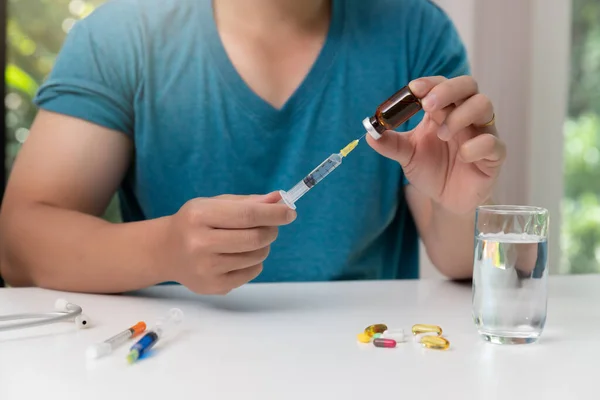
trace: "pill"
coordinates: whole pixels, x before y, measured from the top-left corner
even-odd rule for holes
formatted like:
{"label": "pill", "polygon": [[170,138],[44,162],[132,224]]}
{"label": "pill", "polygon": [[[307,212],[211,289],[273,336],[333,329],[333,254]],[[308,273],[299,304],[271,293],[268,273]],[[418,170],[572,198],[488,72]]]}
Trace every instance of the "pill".
{"label": "pill", "polygon": [[434,325],[424,324],[417,324],[412,327],[412,331],[413,335],[417,335],[425,333],[435,333],[439,336],[443,335],[442,334],[442,328],[438,326]]}
{"label": "pill", "polygon": [[403,342],[405,341],[405,337],[404,330],[402,329],[393,329],[391,330],[387,330],[382,333],[381,337],[395,340],[397,342]]}
{"label": "pill", "polygon": [[360,332],[357,336],[358,341],[362,343],[368,343],[371,341],[371,337],[365,333],[363,331],[361,334]]}
{"label": "pill", "polygon": [[450,344],[448,340],[442,337],[438,336],[425,336],[421,338],[420,343],[425,347],[430,349],[445,350],[449,348]]}
{"label": "pill", "polygon": [[382,335],[382,333],[375,333],[373,336],[373,338],[380,338]]}
{"label": "pill", "polygon": [[376,333],[382,333],[389,328],[384,324],[373,324],[375,325],[371,325],[366,328],[365,328],[364,332],[371,337]]}
{"label": "pill", "polygon": [[378,338],[373,341],[373,344],[377,347],[389,348],[393,348],[396,347],[396,341],[392,339]]}

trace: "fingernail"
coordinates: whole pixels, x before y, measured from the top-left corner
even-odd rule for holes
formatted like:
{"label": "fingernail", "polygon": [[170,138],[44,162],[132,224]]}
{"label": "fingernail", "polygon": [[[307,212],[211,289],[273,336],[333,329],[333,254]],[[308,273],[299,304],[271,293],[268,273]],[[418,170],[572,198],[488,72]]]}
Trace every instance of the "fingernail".
{"label": "fingernail", "polygon": [[439,139],[446,141],[450,138],[450,132],[446,124],[442,124],[439,128],[438,131],[438,135]]}
{"label": "fingernail", "polygon": [[424,110],[430,112],[435,110],[436,105],[436,101],[437,101],[435,93],[431,93],[426,96],[421,102]]}
{"label": "fingernail", "polygon": [[426,83],[424,81],[420,80],[415,80],[410,83],[409,86],[413,92],[421,92],[425,91],[426,87]]}
{"label": "fingernail", "polygon": [[297,214],[295,211],[290,210],[288,211],[287,212],[287,219],[289,222],[293,222],[296,218]]}

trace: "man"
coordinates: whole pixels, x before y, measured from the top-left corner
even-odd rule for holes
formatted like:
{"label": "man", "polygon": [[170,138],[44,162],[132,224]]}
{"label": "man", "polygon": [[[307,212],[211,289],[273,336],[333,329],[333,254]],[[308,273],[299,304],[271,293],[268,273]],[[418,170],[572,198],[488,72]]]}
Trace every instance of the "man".
{"label": "man", "polygon": [[[469,75],[466,54],[452,23],[440,9],[427,0],[302,0],[113,0],[74,27],[36,101],[41,109],[13,169],[2,210],[2,273],[11,286],[33,285],[62,290],[107,293],[133,290],[168,281],[176,281],[201,294],[223,294],[248,282],[323,281],[350,279],[402,279],[418,277],[418,237],[422,237],[431,260],[448,278],[469,278],[472,266],[474,209],[488,200],[506,153],[496,134],[493,106]],[[289,188],[323,160],[365,132],[360,121],[374,113],[377,106],[408,82],[413,93],[422,100],[424,110],[400,128],[404,133],[388,131],[378,142],[368,137],[334,172],[298,202],[298,214],[279,202],[278,190]],[[120,194],[124,223],[112,224],[99,218],[116,189]]]}

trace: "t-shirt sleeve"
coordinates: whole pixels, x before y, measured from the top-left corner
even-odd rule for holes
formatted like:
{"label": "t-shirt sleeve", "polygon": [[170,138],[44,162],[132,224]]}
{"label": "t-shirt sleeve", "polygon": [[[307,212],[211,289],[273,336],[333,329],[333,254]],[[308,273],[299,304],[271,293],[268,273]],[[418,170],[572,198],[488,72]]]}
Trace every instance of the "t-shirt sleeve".
{"label": "t-shirt sleeve", "polygon": [[135,33],[135,18],[130,7],[123,2],[114,2],[102,6],[85,19],[77,22],[67,36],[51,72],[36,94],[34,102],[39,108],[85,120],[132,136],[134,128],[134,101],[141,83],[139,46]]}
{"label": "t-shirt sleeve", "polygon": [[[460,76],[471,74],[467,51],[453,22],[440,7],[428,1],[420,1],[419,11],[415,11],[417,29],[412,29],[410,54],[412,54],[410,68],[411,80],[422,77],[435,76],[443,76],[449,79]],[[421,111],[409,121],[409,129],[413,129],[421,120],[425,113]],[[404,175],[403,180],[404,185],[410,184]]]}
{"label": "t-shirt sleeve", "polygon": [[449,79],[455,77],[471,73],[466,49],[453,22],[449,17],[439,6],[427,1],[421,9],[418,25],[420,34],[413,36],[414,40],[410,40],[413,46],[412,51],[419,56],[412,58],[411,70],[413,74],[412,79],[420,77],[441,75]]}

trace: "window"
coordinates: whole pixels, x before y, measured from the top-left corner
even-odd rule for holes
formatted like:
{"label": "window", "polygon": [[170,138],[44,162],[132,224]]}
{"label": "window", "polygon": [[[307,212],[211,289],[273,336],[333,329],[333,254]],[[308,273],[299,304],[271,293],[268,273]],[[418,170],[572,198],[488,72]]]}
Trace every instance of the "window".
{"label": "window", "polygon": [[564,130],[564,197],[562,203],[562,255],[560,273],[600,273],[600,3],[596,0],[573,0],[572,5],[571,55],[570,87],[567,119]]}
{"label": "window", "polygon": [[[52,68],[55,59],[69,30],[77,20],[85,17],[104,1],[100,0],[53,0],[49,1],[31,0],[13,0],[8,3],[7,37],[6,94],[5,100],[6,112],[6,172],[10,173],[11,166],[22,144],[26,139],[36,111],[32,101],[38,88]],[[119,220],[118,203],[115,197],[108,208],[105,217],[114,221]]]}

